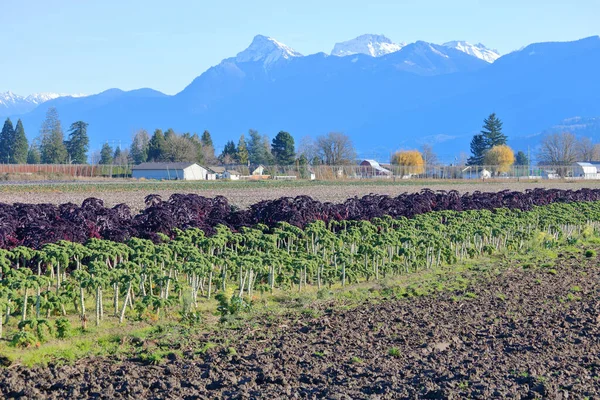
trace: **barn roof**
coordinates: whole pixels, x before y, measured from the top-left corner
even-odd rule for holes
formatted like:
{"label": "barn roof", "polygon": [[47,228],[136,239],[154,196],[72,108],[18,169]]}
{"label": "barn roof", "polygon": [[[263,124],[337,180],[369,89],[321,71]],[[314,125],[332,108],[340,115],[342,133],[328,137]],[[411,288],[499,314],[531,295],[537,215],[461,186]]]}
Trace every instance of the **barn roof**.
{"label": "barn roof", "polygon": [[387,173],[391,173],[391,171],[383,167],[375,160],[370,159],[366,159],[362,161],[361,164],[365,163],[365,162],[369,164],[371,167],[380,172]]}
{"label": "barn roof", "polygon": [[216,173],[224,173],[226,169],[222,166],[208,166],[207,168],[212,171]]}
{"label": "barn roof", "polygon": [[187,168],[196,164],[197,163],[191,162],[149,162],[133,166],[132,170],[182,170]]}

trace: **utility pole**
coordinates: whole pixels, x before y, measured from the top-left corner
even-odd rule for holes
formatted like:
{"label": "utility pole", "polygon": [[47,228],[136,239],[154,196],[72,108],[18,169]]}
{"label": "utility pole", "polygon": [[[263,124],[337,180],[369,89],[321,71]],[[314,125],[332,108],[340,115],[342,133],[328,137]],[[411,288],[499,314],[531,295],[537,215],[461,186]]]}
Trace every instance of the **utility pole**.
{"label": "utility pole", "polygon": [[528,162],[528,178],[531,174],[531,164],[530,151],[530,147],[528,144],[528,152],[527,156]]}

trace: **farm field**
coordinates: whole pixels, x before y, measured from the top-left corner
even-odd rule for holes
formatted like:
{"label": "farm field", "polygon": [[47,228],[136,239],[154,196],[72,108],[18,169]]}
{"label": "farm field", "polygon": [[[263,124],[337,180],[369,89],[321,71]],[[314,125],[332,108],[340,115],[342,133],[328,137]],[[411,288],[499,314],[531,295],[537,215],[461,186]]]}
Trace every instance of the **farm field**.
{"label": "farm field", "polygon": [[[281,398],[297,396],[309,398],[477,398],[596,397],[599,393],[599,306],[600,189],[539,190],[465,193],[425,190],[397,196],[369,195],[330,205],[304,196],[257,202],[240,210],[223,197],[174,194],[168,200],[149,194],[140,212],[122,206],[110,208],[90,197],[81,204],[0,204],[0,365],[6,368],[0,376],[0,397],[205,398]],[[263,188],[290,190],[287,185]]]}
{"label": "farm field", "polygon": [[285,196],[294,197],[301,195],[307,195],[321,201],[342,202],[351,197],[365,195],[372,193],[396,196],[405,192],[418,192],[424,188],[435,190],[456,190],[462,193],[477,191],[494,192],[506,189],[520,191],[536,188],[578,189],[583,188],[600,188],[600,181],[558,181],[542,180],[533,182],[503,181],[469,181],[429,180],[396,182],[378,181],[342,181],[312,182],[308,181],[278,182],[152,182],[147,183],[128,181],[106,182],[40,182],[33,184],[25,182],[21,184],[0,183],[0,203],[48,203],[57,204],[69,202],[79,204],[88,197],[95,197],[103,200],[106,206],[110,207],[123,202],[135,210],[144,209],[144,197],[150,194],[157,194],[166,199],[174,193],[195,193],[206,197],[223,196],[229,199],[230,203],[243,208],[262,200],[275,199]]}
{"label": "farm field", "polygon": [[[400,282],[386,281],[368,286],[360,286],[344,293],[328,294],[319,299],[307,295],[289,298],[285,304],[267,314],[258,314],[211,333],[200,333],[174,327],[155,331],[146,337],[123,335],[112,340],[134,348],[135,357],[126,360],[118,356],[83,359],[72,364],[33,368],[11,367],[0,374],[0,393],[4,396],[25,396],[29,398],[278,398],[441,398],[595,398],[600,395],[600,375],[599,270],[597,257],[586,258],[582,247],[575,246],[543,254],[514,257],[500,256],[465,264],[459,268],[418,275]],[[140,355],[162,354],[162,359],[149,362]]]}

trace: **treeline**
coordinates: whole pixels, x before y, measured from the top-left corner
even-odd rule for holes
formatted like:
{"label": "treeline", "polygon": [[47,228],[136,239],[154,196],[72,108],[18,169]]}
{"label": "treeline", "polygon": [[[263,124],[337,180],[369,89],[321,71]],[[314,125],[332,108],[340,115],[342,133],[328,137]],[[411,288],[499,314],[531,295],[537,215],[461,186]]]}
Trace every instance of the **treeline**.
{"label": "treeline", "polygon": [[[248,135],[242,134],[237,141],[228,140],[220,154],[216,154],[210,131],[205,131],[200,135],[196,133],[178,133],[171,129],[166,130],[156,129],[151,135],[144,129],[135,132],[130,148],[112,147],[107,141],[100,150],[89,154],[88,124],[82,120],[71,123],[66,140],[56,108],[49,108],[38,136],[29,144],[21,119],[15,125],[7,117],[0,134],[0,163],[19,164],[86,164],[123,165],[151,162],[196,162],[202,165],[300,165],[347,165],[356,163],[356,153],[352,140],[345,134],[333,132],[315,138],[304,136],[297,147],[294,137],[288,132],[280,131],[272,140],[255,130],[249,130]],[[527,166],[531,161],[523,151],[514,152],[507,144],[508,139],[502,129],[502,122],[494,113],[485,119],[481,132],[473,136],[470,144],[471,156],[467,158],[463,152],[451,165],[493,166],[493,173],[507,172],[512,165]],[[578,138],[570,133],[544,135],[536,154],[540,165],[570,165],[577,161],[600,161],[600,144],[595,144],[588,138]],[[418,150],[402,150],[391,155],[390,162],[396,165],[410,167],[414,174],[424,173],[425,167],[439,164],[438,159],[431,146],[426,144]]]}
{"label": "treeline", "polygon": [[82,164],[87,163],[87,157],[89,142],[87,131],[88,124],[80,120],[70,125],[68,140],[65,140],[61,122],[55,108],[50,108],[41,127],[39,136],[29,144],[21,119],[20,118],[14,128],[11,120],[7,118],[0,133],[0,162],[11,164],[63,164],[67,163]]}
{"label": "treeline", "polygon": [[202,135],[184,133],[179,135],[170,129],[165,132],[157,128],[150,137],[146,130],[137,131],[133,139],[130,154],[132,161],[137,164],[144,162],[197,162],[204,165],[212,165],[216,164],[233,165],[261,164],[266,165],[293,165],[297,163],[301,165],[317,165],[322,164],[335,165],[354,164],[356,155],[353,143],[348,136],[340,133],[330,133],[319,137],[315,140],[309,137],[304,138],[298,149],[292,134],[281,130],[271,141],[267,135],[262,135],[256,130],[249,130],[247,138],[243,133],[237,142],[230,140],[226,143],[221,153],[216,156],[211,134],[205,130]]}
{"label": "treeline", "polygon": [[196,133],[178,133],[171,129],[166,130],[156,129],[151,136],[145,129],[135,132],[130,148],[112,147],[108,142],[104,143],[100,151],[89,153],[88,123],[81,121],[71,123],[66,140],[56,108],[49,108],[41,127],[39,136],[29,143],[21,120],[17,121],[16,129],[8,117],[0,135],[0,163],[21,164],[87,164],[123,165],[147,162],[196,162],[202,165],[231,165],[235,164],[292,165],[297,163],[301,165],[316,164],[342,165],[355,163],[356,154],[353,143],[348,136],[340,133],[330,133],[319,137],[315,140],[309,137],[304,137],[297,151],[295,140],[290,133],[281,130],[271,141],[267,135],[261,135],[257,130],[249,130],[247,138],[243,133],[237,142],[231,140],[227,142],[221,153],[217,155],[210,132],[205,130],[200,136]]}

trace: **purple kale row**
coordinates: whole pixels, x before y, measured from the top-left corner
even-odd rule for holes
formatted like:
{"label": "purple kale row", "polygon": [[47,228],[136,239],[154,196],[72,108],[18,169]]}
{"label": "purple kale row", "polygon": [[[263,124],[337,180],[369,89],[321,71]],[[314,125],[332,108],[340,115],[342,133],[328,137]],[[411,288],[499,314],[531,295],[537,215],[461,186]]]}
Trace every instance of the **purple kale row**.
{"label": "purple kale row", "polygon": [[192,194],[174,194],[165,202],[157,195],[146,196],[146,209],[134,216],[127,205],[120,204],[110,208],[105,207],[101,199],[88,198],[80,206],[68,202],[57,206],[50,204],[26,204],[18,203],[11,205],[0,203],[0,248],[11,248],[21,245],[39,249],[44,244],[62,240],[84,242],[89,238],[100,238],[121,242],[135,236],[159,241],[158,234],[172,235],[174,229],[199,228],[211,235],[217,225],[222,224],[234,230],[258,224],[273,226],[282,221],[300,227],[314,221],[368,220],[386,215],[396,218],[413,216],[431,211],[452,210],[456,211],[499,208],[503,207],[527,210],[536,205],[545,205],[556,202],[600,201],[600,189],[565,190],[553,189],[535,189],[524,192],[503,191],[494,193],[473,192],[461,195],[456,191],[447,192],[425,189],[418,193],[405,193],[396,197],[375,194],[351,198],[340,204],[323,203],[306,196],[288,197],[258,202],[246,210],[236,210],[225,197],[208,198]]}

